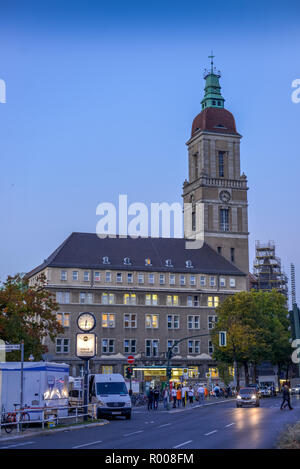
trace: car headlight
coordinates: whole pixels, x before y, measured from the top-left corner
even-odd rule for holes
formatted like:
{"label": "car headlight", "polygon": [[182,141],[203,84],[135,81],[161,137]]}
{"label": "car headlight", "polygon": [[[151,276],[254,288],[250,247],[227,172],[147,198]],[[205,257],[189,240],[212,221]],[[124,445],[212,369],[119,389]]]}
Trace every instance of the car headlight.
{"label": "car headlight", "polygon": [[255,399],[256,397],[257,396],[253,395],[252,394],[251,399]]}
{"label": "car headlight", "polygon": [[241,399],[241,396],[239,395],[238,394],[237,399]]}

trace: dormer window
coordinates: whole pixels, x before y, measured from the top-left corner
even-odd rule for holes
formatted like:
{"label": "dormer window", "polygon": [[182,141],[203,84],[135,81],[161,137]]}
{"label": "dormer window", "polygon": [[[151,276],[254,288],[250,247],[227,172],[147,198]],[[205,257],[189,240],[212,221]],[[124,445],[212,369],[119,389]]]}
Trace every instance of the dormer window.
{"label": "dormer window", "polygon": [[172,262],[172,260],[171,259],[167,259],[165,262],[166,266],[169,267],[173,267]]}
{"label": "dormer window", "polygon": [[151,266],[152,264],[151,263],[151,259],[150,258],[146,258],[145,261],[145,265],[147,266]]}
{"label": "dormer window", "polygon": [[193,268],[192,261],[191,260],[187,260],[186,263],[186,267],[189,268]]}
{"label": "dormer window", "polygon": [[109,257],[106,256],[102,258],[102,263],[105,264],[110,264]]}
{"label": "dormer window", "polygon": [[125,265],[131,265],[131,261],[129,257],[125,257],[123,262],[124,262]]}

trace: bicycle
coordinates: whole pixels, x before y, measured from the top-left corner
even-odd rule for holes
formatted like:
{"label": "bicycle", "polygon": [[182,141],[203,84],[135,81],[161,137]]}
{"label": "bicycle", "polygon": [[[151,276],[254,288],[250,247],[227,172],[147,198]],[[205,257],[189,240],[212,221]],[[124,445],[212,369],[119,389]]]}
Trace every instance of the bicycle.
{"label": "bicycle", "polygon": [[24,411],[20,412],[17,412],[17,407],[21,404],[14,404],[15,410],[14,412],[7,412],[2,419],[2,426],[3,424],[5,430],[8,434],[12,432],[13,428],[17,428],[17,425],[20,424],[20,427],[21,431],[24,431],[29,427],[30,417],[29,413]]}

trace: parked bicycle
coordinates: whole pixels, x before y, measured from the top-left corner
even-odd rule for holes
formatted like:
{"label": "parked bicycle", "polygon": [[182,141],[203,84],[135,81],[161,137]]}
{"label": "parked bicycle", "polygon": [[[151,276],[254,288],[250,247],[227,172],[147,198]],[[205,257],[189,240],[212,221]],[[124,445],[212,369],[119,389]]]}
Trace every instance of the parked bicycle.
{"label": "parked bicycle", "polygon": [[132,395],[131,397],[132,405],[135,406],[141,406],[146,405],[147,401],[147,397],[142,394],[137,394],[139,395]]}
{"label": "parked bicycle", "polygon": [[22,412],[17,411],[17,406],[20,406],[20,404],[14,404],[15,410],[14,412],[7,412],[6,414],[2,415],[2,425],[7,433],[11,433],[14,428],[17,428],[18,423],[20,426],[21,431],[25,431],[29,426],[30,421],[30,417],[29,413],[25,411],[20,411]]}

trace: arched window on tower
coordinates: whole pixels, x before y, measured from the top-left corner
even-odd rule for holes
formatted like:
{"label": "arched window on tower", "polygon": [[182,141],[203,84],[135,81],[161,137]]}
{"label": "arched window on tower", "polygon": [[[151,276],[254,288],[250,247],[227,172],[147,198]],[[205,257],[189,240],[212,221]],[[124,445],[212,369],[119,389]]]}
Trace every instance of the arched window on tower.
{"label": "arched window on tower", "polygon": [[194,175],[194,176],[195,181],[198,177],[199,172],[198,169],[198,153],[196,153],[193,155],[193,159]]}
{"label": "arched window on tower", "polygon": [[196,231],[196,205],[194,200],[194,196],[191,196],[190,201],[190,202],[192,205],[192,231]]}

